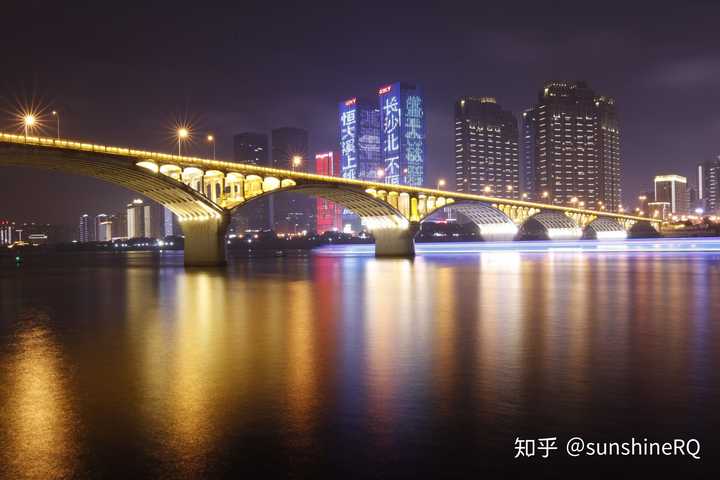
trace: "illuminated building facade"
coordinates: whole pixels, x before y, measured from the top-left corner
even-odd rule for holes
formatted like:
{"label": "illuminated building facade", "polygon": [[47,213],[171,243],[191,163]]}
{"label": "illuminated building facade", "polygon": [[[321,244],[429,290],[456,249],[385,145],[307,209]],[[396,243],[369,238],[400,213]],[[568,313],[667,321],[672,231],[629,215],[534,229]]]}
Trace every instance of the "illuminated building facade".
{"label": "illuminated building facade", "polygon": [[352,98],[339,103],[339,132],[341,169],[343,178],[377,181],[382,181],[377,173],[383,169],[383,161],[381,135],[380,112],[377,103],[358,98]]}
{"label": "illuminated building facade", "polygon": [[[233,137],[233,158],[235,162],[262,166],[267,167],[271,166],[270,160],[269,139],[267,134],[254,132],[239,133]],[[232,222],[235,231],[243,231],[247,229],[256,230],[265,230],[271,228],[270,211],[270,199],[256,199],[252,209],[239,209],[233,216]]]}
{"label": "illuminated building facade", "polygon": [[378,91],[380,104],[382,149],[383,158],[384,178],[385,183],[418,186],[422,186],[425,178],[426,136],[423,96],[420,88],[406,83],[398,82],[381,87]]}
{"label": "illuminated building facade", "polygon": [[0,245],[9,245],[13,243],[13,224],[7,220],[0,220]]}
{"label": "illuminated building facade", "polygon": [[[338,231],[342,230],[343,208],[335,203],[322,198],[318,198],[316,207],[317,211],[317,233],[321,234],[327,231]],[[339,154],[332,152],[319,153],[315,155],[316,169],[316,173],[329,176],[340,176],[341,171]]]}
{"label": "illuminated building facade", "polygon": [[525,174],[535,183],[532,191],[536,197],[558,204],[569,204],[574,198],[585,203],[585,207],[617,211],[621,204],[620,173],[620,132],[613,98],[598,95],[583,81],[554,81],[546,83],[540,92],[538,104],[532,109],[525,112],[524,135],[532,135],[532,139],[524,139],[523,144],[528,150],[524,152],[525,165],[533,171]]}
{"label": "illuminated building facade", "polygon": [[[279,233],[291,234],[314,231],[316,227],[315,217],[316,203],[315,199],[299,194],[281,193],[270,196],[270,207],[274,230]],[[308,156],[309,148],[309,138],[307,130],[291,127],[286,127],[272,130],[271,134],[272,146],[272,167],[300,172],[312,172],[312,163]]]}
{"label": "illuminated building facade", "polygon": [[685,214],[689,213],[689,206],[687,190],[687,181],[686,177],[678,175],[659,175],[654,178],[654,190],[655,202],[664,202],[670,204],[670,212],[673,214]]}
{"label": "illuminated building facade", "polygon": [[488,194],[498,197],[520,198],[520,173],[517,120],[511,112],[502,109],[493,97],[462,97],[455,103],[455,164],[456,190],[463,193]]}
{"label": "illuminated building facade", "polygon": [[537,123],[536,112],[532,109],[528,109],[523,112],[522,117],[521,131],[522,137],[521,141],[522,149],[522,192],[527,194],[529,199],[538,199],[538,193],[536,192],[535,171],[535,156],[536,140],[535,127]]}
{"label": "illuminated building facade", "polygon": [[112,240],[112,223],[108,215],[104,214],[98,214],[95,218],[95,237],[96,241],[102,242],[106,242]]}
{"label": "illuminated building facade", "polygon": [[714,214],[720,214],[720,156],[712,161],[704,162],[698,165],[698,199],[705,213]]}
{"label": "illuminated building facade", "polygon": [[96,240],[96,228],[94,223],[91,217],[87,213],[80,216],[78,228],[78,241],[81,243],[92,242]]}

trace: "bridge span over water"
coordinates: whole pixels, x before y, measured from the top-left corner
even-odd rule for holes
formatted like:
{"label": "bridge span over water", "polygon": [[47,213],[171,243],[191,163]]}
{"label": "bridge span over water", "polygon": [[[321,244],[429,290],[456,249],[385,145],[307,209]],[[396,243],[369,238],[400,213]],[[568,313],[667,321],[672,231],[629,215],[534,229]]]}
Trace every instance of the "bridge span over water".
{"label": "bridge span over water", "polygon": [[225,262],[225,236],[231,213],[238,208],[252,208],[254,200],[285,191],[320,197],[337,203],[358,214],[376,239],[376,256],[411,256],[415,254],[414,239],[421,222],[443,207],[449,206],[475,223],[483,240],[510,240],[516,238],[572,239],[585,238],[623,238],[629,233],[652,232],[660,227],[659,220],[625,214],[424,188],[347,179],[265,167],[65,140],[0,133],[0,166],[30,167],[88,176],[107,181],[146,196],[168,208],[177,215],[185,238],[185,265],[190,266],[220,265]]}

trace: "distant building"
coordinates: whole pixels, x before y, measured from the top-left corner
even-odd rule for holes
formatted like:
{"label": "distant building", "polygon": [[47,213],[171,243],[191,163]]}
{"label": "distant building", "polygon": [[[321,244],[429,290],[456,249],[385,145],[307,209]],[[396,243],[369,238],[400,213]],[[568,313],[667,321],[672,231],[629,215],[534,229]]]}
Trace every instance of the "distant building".
{"label": "distant building", "polygon": [[523,112],[522,117],[521,133],[522,171],[522,193],[526,193],[530,199],[538,199],[539,195],[536,189],[535,169],[536,133],[537,117],[534,109],[528,109]]}
{"label": "distant building", "polygon": [[687,178],[679,175],[659,175],[654,178],[654,192],[655,202],[664,202],[670,204],[670,213],[675,214],[687,214],[689,210],[687,187]]}
{"label": "distant building", "polygon": [[378,91],[380,105],[382,146],[384,177],[385,183],[423,186],[425,179],[426,147],[426,137],[424,103],[421,89],[418,86],[397,82],[381,87]]}
{"label": "distant building", "polygon": [[720,155],[717,159],[710,161],[701,163],[698,167],[698,201],[701,203],[705,213],[714,214],[720,214]]}
{"label": "distant building", "polygon": [[83,243],[92,242],[96,240],[96,231],[94,222],[92,218],[87,214],[82,214],[79,221],[78,232],[78,242]]}
{"label": "distant building", "polygon": [[102,242],[106,242],[111,240],[112,236],[112,223],[109,216],[105,214],[98,214],[95,218],[94,226],[95,230],[95,235],[96,241]]}
{"label": "distant building", "polygon": [[164,207],[154,202],[146,203],[141,199],[136,199],[127,205],[126,213],[127,223],[127,238],[164,238],[165,234],[165,214]]}
{"label": "distant building", "polygon": [[0,245],[11,245],[14,241],[13,237],[14,231],[14,224],[7,220],[0,220]]}
{"label": "distant building", "polygon": [[[316,227],[315,220],[315,212],[316,206],[315,199],[301,194],[280,193],[270,196],[270,203],[274,226],[274,230],[279,233],[299,233],[303,231],[314,231]],[[309,138],[307,130],[291,127],[285,127],[272,130],[271,134],[272,148],[272,167],[296,171],[307,172],[312,172],[312,163],[309,157]]]}
{"label": "distant building", "polygon": [[127,239],[128,229],[127,215],[127,211],[120,211],[111,217],[111,240],[116,240]]}
{"label": "distant building", "polygon": [[[266,167],[272,166],[270,160],[269,139],[266,133],[246,132],[238,134],[233,137],[233,158],[235,162]],[[255,199],[247,209],[241,207],[234,213],[232,221],[232,228],[237,231],[243,231],[247,229],[259,230],[270,229],[272,223],[270,219],[270,198]]]}
{"label": "distant building", "polygon": [[526,171],[525,176],[535,182],[532,190],[536,198],[559,204],[568,204],[572,198],[577,198],[589,208],[604,208],[610,211],[617,211],[621,203],[620,176],[620,132],[613,98],[598,95],[583,81],[553,81],[545,84],[540,92],[536,106],[524,113],[523,133],[533,138],[523,138],[525,168],[532,168],[531,172]]}
{"label": "distant building", "polygon": [[[343,208],[342,206],[323,198],[318,198],[316,207],[317,213],[317,233],[321,234],[327,231],[341,231],[343,223]],[[321,175],[336,176],[340,176],[340,157],[336,153],[332,152],[319,153],[315,155],[316,169],[316,173]]]}
{"label": "distant building", "polygon": [[455,166],[456,188],[458,192],[490,195],[509,198],[520,198],[520,171],[517,120],[511,112],[502,109],[493,97],[462,97],[455,104]]}
{"label": "distant building", "polygon": [[384,174],[381,136],[380,109],[377,102],[372,102],[366,99],[352,98],[339,103],[339,126],[340,158],[343,178],[377,181],[381,181]]}

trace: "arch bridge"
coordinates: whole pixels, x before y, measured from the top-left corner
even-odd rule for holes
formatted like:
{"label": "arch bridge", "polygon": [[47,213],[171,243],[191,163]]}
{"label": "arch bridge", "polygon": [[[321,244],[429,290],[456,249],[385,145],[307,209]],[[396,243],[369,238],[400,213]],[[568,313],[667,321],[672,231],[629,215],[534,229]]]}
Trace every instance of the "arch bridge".
{"label": "arch bridge", "polygon": [[376,241],[376,256],[414,256],[414,238],[420,223],[442,207],[451,206],[478,225],[481,236],[486,240],[510,240],[514,238],[617,238],[638,227],[652,230],[659,227],[659,221],[643,217],[432,189],[347,179],[265,167],[65,140],[0,133],[0,166],[30,167],[89,176],[116,184],[148,197],[166,207],[178,216],[185,239],[185,265],[190,266],[216,265],[225,263],[225,235],[232,210],[243,207],[251,208],[254,200],[283,190],[324,198],[337,203],[358,214]]}

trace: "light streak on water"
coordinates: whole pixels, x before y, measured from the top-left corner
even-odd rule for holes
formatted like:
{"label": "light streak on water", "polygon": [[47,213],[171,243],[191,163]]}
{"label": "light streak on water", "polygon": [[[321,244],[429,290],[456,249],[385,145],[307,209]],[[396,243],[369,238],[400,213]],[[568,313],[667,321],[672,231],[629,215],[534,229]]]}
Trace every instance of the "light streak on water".
{"label": "light streak on water", "polygon": [[[494,252],[543,253],[606,253],[610,252],[629,253],[683,253],[720,252],[720,238],[681,238],[673,239],[664,238],[660,239],[634,239],[605,241],[589,240],[565,241],[486,242],[462,242],[416,243],[416,254],[421,256],[434,255],[441,255],[476,254]],[[331,245],[322,247],[313,251],[314,255],[329,256],[374,256],[374,244],[363,244],[361,245]]]}

